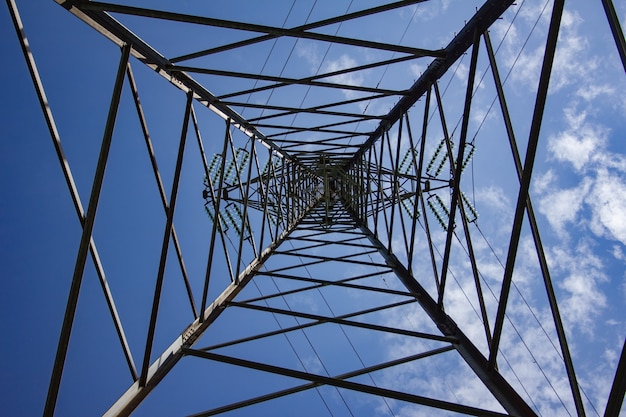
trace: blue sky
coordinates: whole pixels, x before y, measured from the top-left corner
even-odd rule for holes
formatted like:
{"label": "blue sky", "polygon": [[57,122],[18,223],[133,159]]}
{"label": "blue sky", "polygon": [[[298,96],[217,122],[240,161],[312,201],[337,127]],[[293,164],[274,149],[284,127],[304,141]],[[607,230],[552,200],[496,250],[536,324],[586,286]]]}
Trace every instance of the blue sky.
{"label": "blue sky", "polygon": [[[626,331],[626,202],[626,116],[626,80],[600,2],[566,2],[531,191],[588,415],[602,415]],[[0,10],[0,50],[4,58],[0,153],[0,329],[5,336],[0,352],[5,358],[0,368],[0,410],[7,415],[37,415],[43,408],[81,232],[7,9]],[[94,235],[137,364],[141,363],[165,218],[127,83],[123,92]],[[83,205],[87,204],[119,58],[119,48],[52,1],[17,1],[26,31]],[[490,315],[494,316],[498,297],[517,193],[517,180],[489,71],[486,52],[481,45],[468,138],[477,150],[463,177],[462,188],[480,215],[471,230]],[[501,371],[532,397],[541,415],[575,415],[559,353],[551,345],[556,339],[528,226],[523,228],[502,350],[512,367],[501,364]],[[88,260],[57,409],[59,415],[89,415],[103,412],[131,383],[93,266]],[[525,0],[512,7],[491,31],[520,150],[525,150],[551,7],[545,0]],[[188,62],[192,65],[296,78],[395,57],[388,53],[282,38],[275,42]],[[184,415],[237,399],[239,390],[285,385],[284,380],[262,380],[261,375],[193,358],[184,360],[137,411],[137,415]],[[365,20],[326,28],[324,33],[434,49],[444,47],[482,2],[432,1]],[[288,27],[379,4],[375,2],[319,1],[278,1],[262,6],[257,2],[203,4],[135,1],[127,4]],[[131,59],[165,189],[169,196],[186,96],[136,60]],[[193,134],[189,134],[174,222],[193,287],[202,287],[211,225],[201,199],[203,172]],[[498,410],[489,394],[468,383],[470,370],[452,358],[442,356],[425,367],[421,362],[375,374],[378,385],[412,388],[416,392]],[[297,405],[300,415],[329,413],[320,398],[324,396],[333,415],[383,415],[429,416],[433,412],[396,401],[387,402],[325,387],[271,405],[267,403],[245,411],[253,415],[290,415]],[[340,373],[360,366],[349,340],[363,360],[385,360],[430,347],[396,335],[379,341],[350,328],[348,338],[331,332],[308,333],[330,369]],[[130,16],[116,16],[164,55],[170,57],[248,37],[235,31],[158,22]],[[486,348],[462,235],[453,244],[445,309],[482,350]],[[177,263],[170,246],[153,359],[193,320]],[[392,89],[408,88],[428,66],[429,57],[398,65],[337,77],[330,81]],[[469,61],[469,52],[440,81],[448,124],[458,138]],[[303,353],[298,364],[288,343],[279,340],[253,351],[260,359],[324,373],[303,333],[288,340]],[[360,97],[352,90],[335,90],[332,97],[303,87],[288,87],[271,94],[263,92],[236,100],[312,106],[333,99]],[[207,344],[250,329],[275,328],[274,320],[245,311],[231,311],[207,336]],[[220,151],[225,122],[197,103],[195,108],[208,157]],[[382,324],[420,329],[432,327],[421,310],[402,307],[375,318]],[[413,268],[420,282],[435,295],[427,245],[419,231]],[[325,292],[337,315],[342,307],[358,309],[377,301],[352,292]],[[254,82],[196,75],[215,95],[251,87]],[[222,254],[215,262],[210,297],[215,297],[230,282]],[[394,98],[353,105],[350,111],[384,115],[395,103]],[[443,134],[436,114],[432,113],[425,156],[432,155]],[[291,298],[289,306],[326,310],[316,294]],[[397,125],[390,129],[390,142],[404,153],[408,149],[406,125],[400,135]],[[409,111],[413,133],[420,131],[424,98]],[[241,296],[271,293],[273,282],[260,279]],[[396,223],[392,248],[403,263],[408,258]],[[443,250],[445,234],[428,213],[436,247]],[[372,285],[399,287],[392,275],[382,272]],[[247,147],[248,137],[234,130],[235,146]],[[319,277],[332,273],[324,265],[305,272]],[[261,115],[260,110],[235,108],[247,119]],[[315,117],[299,115],[288,123],[315,123]],[[252,248],[244,246],[243,264],[253,259]],[[625,22],[626,6],[615,2],[621,22]],[[261,167],[269,152],[257,143]],[[414,375],[426,375],[440,381],[434,385]],[[437,194],[448,202],[450,194],[444,189]],[[326,340],[341,340],[332,351]]]}

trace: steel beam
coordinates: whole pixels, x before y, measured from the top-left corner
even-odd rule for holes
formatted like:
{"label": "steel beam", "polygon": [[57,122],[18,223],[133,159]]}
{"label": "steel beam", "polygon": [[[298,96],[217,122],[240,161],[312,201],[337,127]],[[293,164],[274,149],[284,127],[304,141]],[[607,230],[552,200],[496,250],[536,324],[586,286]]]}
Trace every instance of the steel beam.
{"label": "steel beam", "polygon": [[624,69],[626,72],[626,42],[623,31],[620,24],[619,19],[613,4],[613,0],[602,0],[602,2],[608,22],[610,26],[613,37],[617,48],[618,54],[621,60]]}
{"label": "steel beam", "polygon": [[[401,7],[423,2],[428,0],[402,0],[391,3],[371,8],[334,17],[292,28],[295,31],[300,31],[309,30],[343,22],[366,16],[391,10]],[[192,59],[249,45],[274,39],[279,36],[274,35],[264,35],[257,37],[237,42],[189,54],[179,57],[172,58],[170,62],[177,62]]]}
{"label": "steel beam", "polygon": [[173,21],[231,29],[261,33],[276,36],[309,39],[333,43],[381,50],[418,56],[424,56],[441,57],[445,56],[445,52],[441,50],[430,50],[352,38],[336,36],[302,30],[298,30],[234,21],[176,13],[144,8],[92,1],[86,2],[78,0],[75,4],[83,10],[102,11]]}
{"label": "steel beam", "polygon": [[[316,320],[305,323],[289,327],[284,327],[277,330],[262,333],[213,345],[201,348],[197,350],[207,351],[214,350],[247,342],[283,334],[316,326],[321,324],[328,323],[328,320]],[[376,307],[351,313],[333,317],[333,319],[342,320],[349,318],[381,311],[414,303],[415,299],[412,299]]]}
{"label": "steel beam", "polygon": [[328,385],[404,401],[440,409],[447,410],[474,416],[493,417],[506,417],[507,414],[472,407],[398,391],[347,381],[343,379],[335,378],[256,362],[213,353],[200,351],[183,347],[184,354],[197,357],[272,373],[294,378],[307,380],[317,384]]}
{"label": "steel beam", "polygon": [[605,411],[604,417],[618,417],[621,409],[626,391],[626,342],[625,340],[614,379]]}
{"label": "steel beam", "polygon": [[[320,386],[320,383],[312,382],[250,399],[249,399],[188,416],[189,417],[203,417],[215,415],[278,398]],[[443,348],[436,349],[402,358],[375,365],[347,373],[332,377],[338,380],[343,380],[385,369],[395,366],[447,352],[454,349],[451,345]]]}

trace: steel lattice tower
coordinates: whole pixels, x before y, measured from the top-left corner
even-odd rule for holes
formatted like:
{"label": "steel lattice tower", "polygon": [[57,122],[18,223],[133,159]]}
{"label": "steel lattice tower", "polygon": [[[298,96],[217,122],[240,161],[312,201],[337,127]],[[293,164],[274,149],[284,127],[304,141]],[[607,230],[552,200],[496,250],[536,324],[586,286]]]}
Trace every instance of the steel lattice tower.
{"label": "steel lattice tower", "polygon": [[[525,118],[526,129],[514,126],[489,29],[512,8],[513,0],[486,0],[472,12],[442,49],[381,41],[376,18],[411,8],[424,0],[390,2],[326,17],[290,28],[118,4],[76,0],[56,0],[75,21],[121,51],[106,120],[87,203],[82,203],[70,167],[41,80],[14,0],[7,2],[82,231],[43,415],[52,416],[66,384],[73,384],[65,369],[72,360],[73,329],[82,312],[91,321],[91,301],[82,301],[86,279],[98,280],[115,344],[115,383],[99,388],[92,414],[128,415],[155,397],[183,413],[198,416],[232,413],[305,415],[311,403],[311,414],[361,415],[363,403],[385,415],[398,415],[398,404],[410,404],[425,415],[536,416],[540,408],[524,385],[522,367],[509,352],[512,323],[508,316],[523,235],[530,241],[550,315],[549,327],[557,348],[570,413],[582,416],[591,409],[579,384],[530,193],[531,182],[565,1],[555,0],[551,9],[534,99]],[[109,250],[99,253],[98,220],[110,207],[99,207],[109,173],[125,169],[108,157],[118,138],[117,128],[145,143],[140,166],[154,176],[141,186],[153,194],[146,206],[158,207],[157,235],[127,238],[155,248],[155,256],[146,260],[151,276],[118,276],[120,260]],[[489,288],[475,245],[482,244],[475,226],[480,211],[471,195],[472,182],[466,168],[471,165],[477,136],[469,129],[477,100],[475,86],[481,76],[494,93],[494,126],[516,185],[500,281]],[[258,60],[255,48],[286,40],[307,42],[322,51],[322,46],[371,51],[371,62],[334,68],[314,68],[306,75],[247,71],[247,60]],[[238,35],[210,38],[202,48],[190,43],[179,56],[166,41],[162,51],[134,30],[146,22],[158,29],[146,34],[162,41],[175,37],[175,28],[218,30]],[[422,73],[411,85],[354,82],[364,73],[405,68],[418,62]],[[175,114],[177,138],[159,146],[150,111],[162,103]],[[626,362],[622,353],[603,415],[618,415],[624,397]],[[596,1],[605,12],[621,63],[626,67],[626,43],[611,0]],[[337,34],[340,25],[373,25],[370,39]],[[448,397],[427,396],[425,386],[446,383],[454,394]],[[446,102],[441,80],[453,80],[458,71],[462,79]],[[202,226],[175,228],[200,210],[203,217]],[[137,315],[147,327],[131,335],[125,323]],[[163,102],[151,89],[160,82],[170,90]],[[121,118],[134,120],[132,134],[119,126]],[[465,300],[449,288],[461,279]],[[134,288],[151,299],[128,300]],[[174,386],[184,392],[178,398],[167,399]],[[479,397],[456,394],[461,386]],[[169,154],[165,171],[156,161]],[[453,275],[452,264],[463,278]]]}

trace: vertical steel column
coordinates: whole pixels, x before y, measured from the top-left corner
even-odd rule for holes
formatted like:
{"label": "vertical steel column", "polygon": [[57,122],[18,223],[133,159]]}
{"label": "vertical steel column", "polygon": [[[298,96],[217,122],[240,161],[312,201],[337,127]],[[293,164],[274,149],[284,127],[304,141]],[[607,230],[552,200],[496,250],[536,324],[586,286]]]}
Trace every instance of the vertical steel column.
{"label": "vertical steel column", "polygon": [[113,132],[124,82],[125,70],[129,59],[131,46],[127,44],[122,49],[113,92],[97,165],[80,243],[63,322],[44,411],[44,416],[52,416],[55,408],[62,375],[78,300],[88,251],[92,237],[92,233],[109,152],[112,140]]}

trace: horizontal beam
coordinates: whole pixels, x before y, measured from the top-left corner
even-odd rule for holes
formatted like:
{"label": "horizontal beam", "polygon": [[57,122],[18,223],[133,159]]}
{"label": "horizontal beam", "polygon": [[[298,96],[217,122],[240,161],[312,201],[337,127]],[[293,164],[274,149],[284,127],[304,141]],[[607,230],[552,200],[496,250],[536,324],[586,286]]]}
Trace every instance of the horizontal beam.
{"label": "horizontal beam", "polygon": [[[316,382],[312,382],[283,390],[234,403],[192,415],[188,417],[205,417],[222,413],[278,398],[320,386],[321,384]],[[406,363],[425,358],[447,352],[454,349],[451,345],[444,347],[386,362],[336,376],[334,378],[338,380],[342,380],[356,377]]]}
{"label": "horizontal beam", "polygon": [[500,413],[463,405],[402,392],[339,379],[281,367],[222,355],[185,348],[183,350],[184,354],[229,364],[272,373],[294,378],[311,381],[320,384],[333,386],[413,403],[475,416],[496,417],[507,417],[507,414]]}
{"label": "horizontal beam", "polygon": [[173,21],[216,27],[262,33],[275,36],[281,36],[314,40],[381,50],[418,56],[444,57],[446,53],[442,50],[431,50],[364,40],[293,29],[289,29],[249,23],[206,17],[176,13],[144,8],[107,3],[91,1],[87,2],[80,2],[80,8],[86,10],[104,11],[152,18]]}

